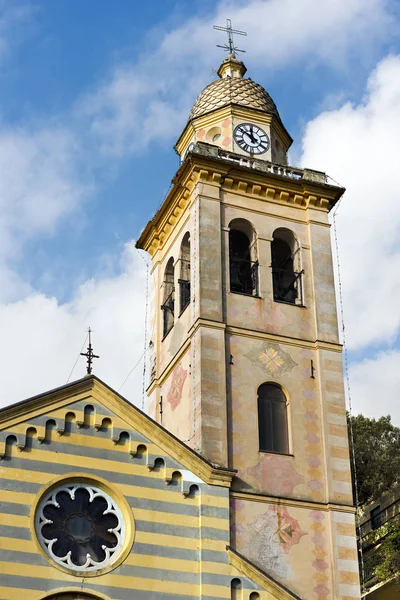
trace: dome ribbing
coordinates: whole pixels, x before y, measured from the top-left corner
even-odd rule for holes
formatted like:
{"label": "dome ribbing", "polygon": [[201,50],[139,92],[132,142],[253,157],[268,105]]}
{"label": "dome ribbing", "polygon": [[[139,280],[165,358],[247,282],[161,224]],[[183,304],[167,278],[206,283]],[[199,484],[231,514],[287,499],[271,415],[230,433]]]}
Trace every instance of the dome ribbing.
{"label": "dome ribbing", "polygon": [[263,87],[250,79],[239,77],[225,77],[212,82],[198,96],[192,108],[189,118],[190,120],[231,104],[238,105],[263,111],[279,117],[279,113],[275,104],[271,97]]}

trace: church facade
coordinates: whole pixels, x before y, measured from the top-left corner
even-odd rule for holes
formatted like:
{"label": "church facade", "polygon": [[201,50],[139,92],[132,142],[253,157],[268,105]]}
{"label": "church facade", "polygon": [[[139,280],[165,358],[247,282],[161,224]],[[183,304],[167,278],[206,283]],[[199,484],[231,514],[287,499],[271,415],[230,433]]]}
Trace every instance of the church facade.
{"label": "church facade", "polygon": [[5,409],[0,413],[1,501],[0,530],[0,597],[5,600],[24,598],[59,600],[100,598],[104,600],[228,598],[235,600],[301,599],[306,600],[352,600],[360,597],[341,355],[338,333],[328,214],[344,192],[319,171],[289,167],[286,156],[292,141],[269,94],[260,85],[245,77],[246,67],[230,54],[218,71],[219,78],[200,92],[176,147],[182,161],[163,204],[136,243],[151,255],[151,291],[149,417],[92,376]]}

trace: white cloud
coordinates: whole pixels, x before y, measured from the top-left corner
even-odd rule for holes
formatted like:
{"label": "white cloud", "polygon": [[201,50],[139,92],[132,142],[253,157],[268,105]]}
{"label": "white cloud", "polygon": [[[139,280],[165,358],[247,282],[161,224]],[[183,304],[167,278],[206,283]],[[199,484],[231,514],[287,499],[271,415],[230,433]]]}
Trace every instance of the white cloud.
{"label": "white cloud", "polygon": [[400,372],[399,368],[400,360],[400,350],[379,353],[377,357],[365,360],[353,366],[350,371],[353,402],[353,415],[360,413],[366,414],[370,417],[379,418],[380,416],[390,414],[395,425],[400,426],[400,408],[398,400],[398,391],[400,387]]}
{"label": "white cloud", "polygon": [[179,124],[181,120],[182,99],[177,101],[175,107],[167,97],[166,82],[162,79],[157,80],[152,73],[139,72],[130,66],[117,68],[113,73],[110,80],[96,91],[82,98],[78,103],[77,113],[88,119],[90,130],[95,140],[99,141],[102,154],[120,157],[127,153],[141,153],[149,141],[155,138],[162,141],[179,131]]}
{"label": "white cloud", "polygon": [[[365,351],[377,346],[392,348],[400,329],[400,206],[397,181],[398,165],[398,142],[400,135],[400,56],[389,56],[380,63],[369,78],[364,99],[358,106],[346,102],[340,109],[325,112],[307,125],[303,141],[303,164],[325,171],[348,188],[336,216],[338,234],[347,344],[350,349]],[[377,418],[383,414],[392,414],[393,421],[400,426],[400,411],[396,396],[400,381],[399,361],[400,351],[392,349],[353,364],[350,371],[354,412],[360,412]]]}
{"label": "white cloud", "polygon": [[326,171],[346,187],[347,191],[336,217],[337,221],[348,347],[360,349],[372,344],[392,343],[400,327],[400,233],[400,206],[397,181],[398,163],[398,141],[400,137],[400,56],[390,56],[381,62],[369,79],[364,101],[358,105],[346,104],[337,110],[323,113],[307,126],[303,141],[303,164]]}
{"label": "white cloud", "polygon": [[[33,292],[22,300],[6,304],[0,304],[0,329],[2,336],[0,347],[0,362],[3,366],[0,394],[0,407],[59,386],[65,384],[81,348],[88,325],[94,330],[93,339],[94,351],[101,356],[94,364],[94,372],[108,384],[118,390],[131,369],[143,353],[143,340],[145,307],[144,303],[146,278],[144,263],[130,241],[114,266],[120,268],[120,274],[113,277],[100,277],[88,281],[79,287],[69,303],[61,304],[55,299]],[[141,407],[142,400],[142,382],[143,362],[142,360],[120,392]],[[85,375],[85,359],[81,356],[75,369],[71,381]]]}
{"label": "white cloud", "polygon": [[18,128],[0,129],[0,300],[9,300],[17,297],[22,292],[26,292],[26,288],[13,271],[13,267],[22,256],[24,245],[27,241],[38,236],[52,235],[60,221],[78,209],[91,190],[91,185],[84,183],[79,162],[82,158],[76,137],[65,129],[56,126],[52,128],[32,130]]}
{"label": "white cloud", "polygon": [[[13,265],[22,259],[26,240],[54,233],[59,223],[79,209],[91,190],[87,174],[82,174],[80,163],[89,160],[81,154],[82,133],[87,125],[102,153],[120,157],[127,153],[140,152],[151,140],[177,137],[195,96],[210,79],[210,65],[222,59],[214,44],[223,42],[223,37],[212,30],[213,23],[223,24],[228,14],[236,27],[249,31],[245,42],[253,69],[306,68],[315,63],[344,68],[349,53],[361,59],[383,36],[390,37],[389,0],[255,0],[248,2],[220,2],[208,20],[193,19],[165,35],[158,47],[144,54],[136,65],[118,65],[106,80],[78,101],[75,114],[81,121],[70,120],[69,129],[52,123],[43,129],[0,129],[0,302],[0,329],[2,333],[0,364],[5,365],[0,403],[7,404],[65,382],[77,354],[87,325],[93,326],[96,351],[102,356],[94,371],[117,390],[143,350],[143,323],[144,281],[143,264],[129,244],[118,276],[100,276],[83,284],[66,305],[31,289],[16,275]],[[397,301],[400,290],[395,274],[399,267],[398,237],[400,213],[395,190],[397,140],[400,132],[400,58],[391,57],[381,63],[371,78],[364,102],[356,106],[346,104],[337,110],[326,112],[309,124],[305,132],[303,159],[311,167],[326,170],[349,188],[338,217],[349,346],[360,348],[376,342],[390,342],[400,325]],[[363,368],[364,363],[355,367],[354,404],[369,413],[380,382],[370,376],[369,396],[358,382],[357,368]],[[141,364],[121,391],[133,401],[141,404]],[[11,47],[0,22],[0,53]],[[375,364],[388,366],[393,359],[391,354],[379,356]],[[84,373],[83,358],[73,377]],[[92,147],[92,158],[100,162],[96,147]]]}
{"label": "white cloud", "polygon": [[251,57],[251,68],[261,67],[263,71],[286,67],[296,67],[304,69],[311,64],[327,64],[345,67],[345,56],[351,52],[356,55],[359,61],[375,47],[379,39],[390,37],[391,20],[389,14],[390,0],[254,0],[244,4],[237,1],[220,2],[208,19],[193,18],[165,34],[158,47],[144,53],[135,65],[118,65],[107,79],[79,102],[77,112],[91,120],[91,129],[103,152],[121,156],[127,153],[142,152],[148,141],[169,139],[173,136],[178,136],[197,93],[210,81],[210,65],[223,59],[223,55],[214,45],[226,42],[225,34],[215,32],[212,28],[214,23],[224,24],[228,14],[234,26],[248,31],[248,38],[236,38],[239,46],[242,40]]}

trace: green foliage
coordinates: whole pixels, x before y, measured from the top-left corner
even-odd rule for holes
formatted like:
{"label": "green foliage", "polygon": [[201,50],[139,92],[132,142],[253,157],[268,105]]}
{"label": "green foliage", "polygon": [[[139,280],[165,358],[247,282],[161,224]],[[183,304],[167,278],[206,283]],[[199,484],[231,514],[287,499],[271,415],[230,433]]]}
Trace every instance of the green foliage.
{"label": "green foliage", "polygon": [[[348,416],[349,436],[350,438],[350,423],[352,424],[358,487],[358,498],[361,505],[377,499],[394,484],[399,481],[400,467],[400,428],[393,425],[390,416],[382,416],[379,420],[371,419],[360,414],[352,417]],[[351,464],[353,479],[353,495],[355,491],[355,482],[353,464],[351,459]]]}
{"label": "green foliage", "polygon": [[387,529],[387,533],[383,539],[377,551],[379,554],[379,564],[375,570],[375,574],[380,581],[385,581],[397,575],[398,576],[400,572],[400,518],[398,517],[393,519],[386,525]]}

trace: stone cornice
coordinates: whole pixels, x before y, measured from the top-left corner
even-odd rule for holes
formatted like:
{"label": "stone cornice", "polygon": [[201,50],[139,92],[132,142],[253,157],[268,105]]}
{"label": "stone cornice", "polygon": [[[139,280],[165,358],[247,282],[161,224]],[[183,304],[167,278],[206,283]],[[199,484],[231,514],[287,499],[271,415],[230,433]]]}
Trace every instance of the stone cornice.
{"label": "stone cornice", "polygon": [[228,334],[233,335],[266,341],[276,344],[280,344],[302,348],[309,348],[310,350],[335,352],[341,354],[342,348],[342,344],[318,340],[309,340],[290,337],[272,333],[231,326],[219,321],[212,321],[199,318],[189,329],[185,341],[177,351],[175,355],[154,380],[150,384],[146,390],[149,396],[158,388],[163,385],[165,381],[188,350],[194,333],[201,327],[223,330]]}
{"label": "stone cornice", "polygon": [[243,492],[230,490],[230,496],[235,499],[239,499],[251,502],[258,502],[278,505],[279,506],[283,505],[298,508],[305,508],[311,510],[332,511],[349,513],[350,514],[355,514],[356,510],[354,506],[349,504],[338,504],[329,502],[325,503],[295,498],[277,497],[250,491]]}
{"label": "stone cornice", "polygon": [[333,207],[343,193],[345,189],[327,184],[317,172],[296,170],[277,165],[271,165],[272,172],[264,170],[264,165],[254,169],[251,165],[257,163],[232,153],[225,153],[229,158],[221,158],[215,153],[219,150],[206,144],[197,145],[203,153],[191,152],[177,172],[172,182],[172,187],[160,208],[139,237],[136,246],[147,251],[153,256],[158,248],[162,247],[166,238],[188,205],[195,188],[199,183],[219,186],[223,191],[277,204],[290,206],[304,211],[310,208],[327,212]]}
{"label": "stone cornice", "polygon": [[[321,340],[314,340],[295,337],[285,336],[269,332],[265,332],[260,330],[250,329],[231,325],[227,325],[226,330],[228,334],[239,336],[267,340],[273,343],[279,343],[287,345],[296,346],[303,348],[306,347],[310,349],[331,351],[341,353],[342,351],[342,345],[338,343]],[[297,307],[304,309],[303,307]]]}

